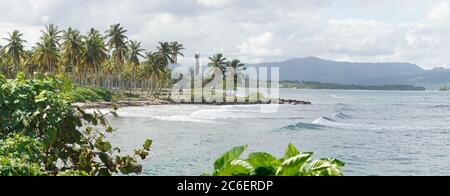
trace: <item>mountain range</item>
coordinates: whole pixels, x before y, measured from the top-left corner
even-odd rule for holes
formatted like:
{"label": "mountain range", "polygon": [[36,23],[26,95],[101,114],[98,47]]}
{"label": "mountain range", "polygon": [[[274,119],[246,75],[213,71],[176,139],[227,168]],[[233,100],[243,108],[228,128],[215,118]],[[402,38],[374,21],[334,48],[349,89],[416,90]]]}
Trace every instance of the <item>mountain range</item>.
{"label": "mountain range", "polygon": [[279,62],[275,62],[255,64],[254,66],[263,66],[270,67],[275,66],[280,67],[280,80],[321,82],[326,83],[365,85],[410,85],[423,86],[429,88],[438,88],[444,85],[450,84],[450,69],[438,68],[431,70],[426,70],[417,65],[408,63],[364,63],[342,62],[331,61],[313,57],[308,57],[304,58],[297,58]]}

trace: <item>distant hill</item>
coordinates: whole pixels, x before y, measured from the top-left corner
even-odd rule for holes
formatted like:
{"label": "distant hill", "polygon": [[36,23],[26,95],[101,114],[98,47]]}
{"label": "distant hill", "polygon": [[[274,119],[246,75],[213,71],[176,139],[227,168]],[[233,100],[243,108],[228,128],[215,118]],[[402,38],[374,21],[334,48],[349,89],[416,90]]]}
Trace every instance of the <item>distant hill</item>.
{"label": "distant hill", "polygon": [[280,82],[281,88],[286,88],[293,89],[291,88],[300,89],[326,89],[349,90],[382,90],[409,91],[423,91],[427,89],[423,87],[422,87],[407,85],[353,85],[331,84],[330,83],[308,82],[302,81],[304,82],[294,81],[282,81]]}
{"label": "distant hill", "polygon": [[340,62],[326,60],[314,57],[308,57],[306,58],[296,58],[281,62],[275,62],[256,64],[256,66],[276,66],[280,67],[280,80],[301,81],[311,81],[325,83],[347,84],[364,85],[397,85],[401,84],[406,85],[423,86],[437,88],[442,85],[450,84],[450,70],[441,68],[432,70],[425,70],[417,65],[406,63],[362,63]]}

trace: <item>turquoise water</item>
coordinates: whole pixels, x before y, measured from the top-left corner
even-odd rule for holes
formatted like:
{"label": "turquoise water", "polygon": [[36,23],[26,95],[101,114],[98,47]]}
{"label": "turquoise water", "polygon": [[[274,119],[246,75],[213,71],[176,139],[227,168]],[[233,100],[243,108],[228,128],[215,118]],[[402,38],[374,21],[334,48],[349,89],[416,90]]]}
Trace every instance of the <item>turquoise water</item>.
{"label": "turquoise water", "polygon": [[111,120],[111,125],[119,130],[110,139],[123,148],[129,150],[139,147],[146,137],[155,140],[150,159],[144,162],[144,175],[198,175],[212,170],[214,160],[222,153],[235,146],[249,144],[249,152],[265,151],[281,157],[288,143],[296,144],[303,151],[315,151],[315,158],[328,157],[335,157],[347,163],[345,175],[450,175],[450,169],[450,94],[446,92],[349,91],[319,90],[282,90],[282,97],[310,101],[314,104],[307,106],[282,105],[276,113],[260,113],[260,106],[208,106],[186,105],[153,106],[137,108],[122,108],[119,112],[120,118]]}

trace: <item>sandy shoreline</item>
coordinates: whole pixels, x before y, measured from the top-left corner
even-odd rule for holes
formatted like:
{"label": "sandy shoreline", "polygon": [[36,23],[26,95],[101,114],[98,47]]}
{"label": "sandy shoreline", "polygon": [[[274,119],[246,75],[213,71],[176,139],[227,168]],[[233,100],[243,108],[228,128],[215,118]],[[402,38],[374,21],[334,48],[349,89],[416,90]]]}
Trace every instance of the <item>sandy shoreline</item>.
{"label": "sandy shoreline", "polygon": [[112,108],[113,106],[122,107],[139,107],[155,105],[168,105],[173,104],[172,102],[163,100],[159,100],[155,99],[156,100],[140,101],[126,101],[106,102],[83,102],[73,103],[72,106],[81,108],[82,109],[97,109]]}
{"label": "sandy shoreline", "polygon": [[115,106],[120,107],[139,107],[157,105],[251,105],[272,104],[280,104],[303,105],[311,105],[311,102],[302,101],[294,100],[286,100],[282,99],[278,101],[273,101],[270,103],[260,103],[262,102],[254,103],[250,102],[236,103],[175,103],[171,101],[158,99],[150,99],[152,100],[139,101],[135,100],[131,100],[125,101],[126,100],[111,102],[80,102],[71,104],[74,107],[78,107],[82,109],[98,109],[111,108]]}

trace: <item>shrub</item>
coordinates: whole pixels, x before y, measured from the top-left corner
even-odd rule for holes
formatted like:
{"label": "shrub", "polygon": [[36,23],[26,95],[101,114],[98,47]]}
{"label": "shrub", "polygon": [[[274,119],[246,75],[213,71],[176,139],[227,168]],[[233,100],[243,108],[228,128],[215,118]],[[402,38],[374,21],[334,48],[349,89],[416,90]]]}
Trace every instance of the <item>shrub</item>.
{"label": "shrub", "polygon": [[41,171],[39,165],[39,160],[43,159],[43,154],[40,150],[42,145],[29,137],[17,134],[0,142],[0,176],[34,176],[45,175]]}
{"label": "shrub", "polygon": [[[116,173],[129,174],[142,172],[142,166],[138,163],[138,159],[144,159],[148,156],[152,141],[147,139],[142,149],[136,150],[133,155],[119,156],[120,148],[113,148],[111,143],[105,140],[106,135],[114,131],[105,119],[106,114],[117,116],[114,110],[108,113],[104,114],[99,111],[89,114],[80,109],[74,109],[62,92],[67,86],[64,82],[52,77],[45,77],[38,74],[35,79],[27,80],[19,74],[16,80],[0,80],[0,141],[5,145],[4,150],[9,155],[2,158],[3,166],[13,165],[17,168],[32,164],[29,169],[35,169],[36,164],[46,175],[112,175]],[[20,142],[31,139],[35,141],[33,148]],[[17,161],[16,157],[29,157]],[[18,134],[26,138],[17,137]]]}
{"label": "shrub", "polygon": [[41,171],[39,165],[35,164],[30,164],[19,158],[13,158],[0,156],[0,176],[40,176],[44,175]]}
{"label": "shrub", "polygon": [[343,174],[341,169],[345,164],[339,160],[333,159],[323,159],[312,161],[312,157],[313,153],[301,153],[296,149],[294,145],[290,144],[287,149],[284,158],[278,159],[267,153],[262,152],[250,154],[247,159],[241,159],[240,156],[247,148],[247,146],[236,147],[222,155],[215,163],[214,166],[213,176],[342,176]]}
{"label": "shrub", "polygon": [[107,101],[109,102],[113,100],[113,93],[109,90],[98,87],[77,87],[72,91],[68,92],[68,96],[70,101],[73,102],[84,102],[91,101],[89,102],[103,101]]}

